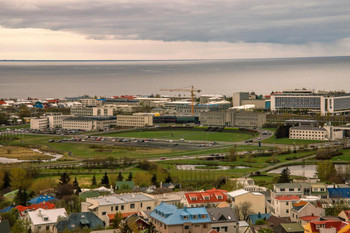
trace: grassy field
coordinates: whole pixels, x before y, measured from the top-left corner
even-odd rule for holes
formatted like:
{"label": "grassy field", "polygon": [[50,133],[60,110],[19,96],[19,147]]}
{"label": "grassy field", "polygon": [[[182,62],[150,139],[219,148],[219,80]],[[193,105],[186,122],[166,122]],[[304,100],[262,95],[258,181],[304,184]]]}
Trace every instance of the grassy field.
{"label": "grassy field", "polygon": [[103,134],[106,136],[122,137],[141,138],[165,139],[180,139],[182,138],[186,140],[210,141],[216,141],[235,142],[244,141],[253,137],[253,134],[249,133],[241,132],[237,130],[232,130],[232,132],[214,132],[198,131],[176,130],[168,130],[166,131],[145,131],[131,132],[117,133],[113,133]]}
{"label": "grassy field", "polygon": [[350,150],[348,149],[346,150],[342,150],[343,154],[338,156],[332,157],[332,159],[330,160],[335,161],[343,161],[350,162]]}
{"label": "grassy field", "polygon": [[262,143],[275,144],[276,144],[295,145],[305,145],[315,143],[320,143],[323,141],[311,140],[301,140],[285,138],[278,138],[278,139],[273,136],[269,138],[262,141]]}
{"label": "grassy field", "polygon": [[21,160],[39,160],[37,159],[44,160],[50,159],[53,157],[45,155],[44,155],[40,153],[36,152],[33,151],[28,148],[24,147],[12,146],[1,146],[0,149],[0,157],[13,158],[15,158]]}

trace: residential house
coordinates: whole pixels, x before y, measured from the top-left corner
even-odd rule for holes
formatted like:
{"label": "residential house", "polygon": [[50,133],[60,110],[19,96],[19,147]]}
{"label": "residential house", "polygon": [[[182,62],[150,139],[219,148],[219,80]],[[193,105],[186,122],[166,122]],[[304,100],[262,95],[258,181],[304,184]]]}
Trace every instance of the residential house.
{"label": "residential house", "polygon": [[172,193],[167,193],[152,195],[154,196],[155,204],[156,205],[158,205],[163,202],[164,203],[172,205],[176,205],[176,206],[180,205],[181,200],[184,195],[184,192],[170,192]]}
{"label": "residential house", "polygon": [[45,202],[54,202],[56,200],[53,196],[49,195],[43,195],[36,197],[28,201],[31,204],[38,204],[43,202],[47,203]]}
{"label": "residential house", "polygon": [[345,221],[348,221],[346,222],[350,221],[350,210],[345,210],[341,211],[338,215],[338,217],[339,217]]}
{"label": "residential house", "polygon": [[134,226],[138,229],[136,230],[142,231],[146,229],[148,229],[149,225],[150,225],[148,221],[147,221],[141,217],[135,214],[133,215],[131,215],[125,219],[125,223],[129,225],[130,226]]}
{"label": "residential house", "polygon": [[262,187],[257,185],[255,185],[255,181],[251,178],[241,177],[243,178],[229,178],[230,182],[235,183],[237,187],[240,187],[247,191],[254,192],[262,192],[267,191],[267,189],[266,187]]}
{"label": "residential house", "polygon": [[238,222],[239,226],[239,233],[251,233],[253,232],[249,224],[245,221],[240,221]]}
{"label": "residential house", "polygon": [[238,206],[245,202],[249,202],[253,205],[251,205],[251,209],[253,213],[266,213],[266,202],[265,197],[263,194],[256,192],[250,192],[243,189],[239,189],[241,190],[237,190],[230,192],[227,194],[232,201],[235,206]]}
{"label": "residential house", "polygon": [[327,188],[325,184],[323,183],[310,183],[311,189],[311,195],[314,196],[320,197],[322,199],[326,199],[327,197]]}
{"label": "residential house", "polygon": [[273,228],[273,232],[276,233],[304,233],[304,229],[300,224],[296,223],[281,223],[281,224]]}
{"label": "residential house", "polygon": [[217,231],[218,232],[223,232],[238,233],[239,231],[239,224],[237,220],[234,212],[232,208],[226,207],[228,208],[207,208],[207,211],[209,215],[211,222],[211,228]]}
{"label": "residential house", "polygon": [[299,196],[289,195],[291,196],[276,196],[271,198],[271,213],[276,216],[281,217],[290,217],[292,206],[293,208],[293,203],[299,202],[300,198]]}
{"label": "residential house", "polygon": [[169,183],[163,182],[165,183],[161,182],[160,183],[160,188],[166,188],[172,190],[176,188],[181,189],[182,187],[182,185],[178,183],[174,183],[170,182]]}
{"label": "residential house", "polygon": [[297,182],[299,183],[281,183],[275,184],[271,193],[271,200],[273,197],[280,196],[295,196],[302,197],[306,196],[311,195],[311,184],[309,183]]}
{"label": "residential house", "polygon": [[324,233],[322,232],[331,233],[337,233],[341,231],[342,229],[348,225],[349,224],[340,220],[324,220],[322,221],[313,221],[309,222],[305,227],[304,226],[305,232],[312,233]]}
{"label": "residential house", "polygon": [[82,229],[88,229],[93,230],[98,229],[102,229],[104,228],[104,224],[102,220],[95,215],[94,213],[90,212],[84,212],[80,213],[73,213],[68,216],[69,217],[58,222],[55,229],[55,233],[59,232],[57,233],[68,231],[72,231]]}
{"label": "residential house", "polygon": [[29,206],[25,206],[19,205],[15,207],[18,211],[20,215],[21,218],[25,217],[28,212],[37,210],[38,209],[53,209],[55,208],[55,204],[53,203],[48,202],[44,203],[34,204]]}
{"label": "residential house", "polygon": [[26,219],[28,219],[30,223],[30,227],[32,231],[37,233],[44,232],[53,232],[56,224],[57,223],[59,218],[63,218],[67,216],[67,211],[63,208],[60,208],[56,209],[46,209],[48,210],[43,209],[39,209],[34,211],[28,212]]}
{"label": "residential house", "polygon": [[306,226],[309,222],[314,221],[320,221],[320,216],[316,216],[311,215],[307,216],[304,216],[299,218],[299,224],[303,225],[301,226]]}
{"label": "residential house", "polygon": [[282,223],[291,223],[290,218],[288,217],[278,217],[271,215],[266,221],[268,225],[272,228],[274,228],[276,226],[280,225]]}
{"label": "residential house", "polygon": [[86,201],[81,203],[81,212],[92,212],[96,214],[102,221],[104,221],[106,226],[109,226],[109,221],[114,218],[114,214],[117,212],[121,212],[124,216],[128,216],[133,214],[137,214],[139,211],[152,210],[154,209],[155,204],[154,198],[149,195],[144,194],[140,193],[130,193],[126,194],[109,196],[102,196],[95,198],[87,198]]}
{"label": "residential house", "polygon": [[340,200],[345,200],[343,199],[349,200],[350,198],[350,186],[346,185],[336,184],[338,185],[332,185],[328,187],[327,188],[328,194],[328,198],[332,200],[334,202]]}
{"label": "residential house", "polygon": [[191,192],[185,193],[181,200],[181,204],[182,204],[187,207],[199,207],[203,206],[210,207],[215,207],[219,204],[226,201],[228,197],[227,196],[227,191],[213,188],[213,189],[205,191],[199,192]]}
{"label": "residential house", "polygon": [[300,217],[309,216],[324,216],[325,214],[325,210],[321,207],[319,207],[309,202],[301,201],[300,201],[296,203],[292,203],[291,215],[290,216],[292,221],[295,222],[301,223]]}
{"label": "residential house", "polygon": [[154,211],[151,212],[150,216],[150,220],[153,224],[159,233],[174,233],[178,232],[187,233],[207,233],[211,228],[211,220],[206,209],[203,207],[190,208],[186,207],[182,209],[177,208],[176,206],[163,203],[155,207]]}

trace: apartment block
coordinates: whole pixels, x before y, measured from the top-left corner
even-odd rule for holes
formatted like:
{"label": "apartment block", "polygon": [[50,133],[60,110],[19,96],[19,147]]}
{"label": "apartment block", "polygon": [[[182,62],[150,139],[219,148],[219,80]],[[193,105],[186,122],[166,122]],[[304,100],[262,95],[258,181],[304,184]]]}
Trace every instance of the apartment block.
{"label": "apartment block", "polygon": [[153,126],[153,116],[149,115],[118,115],[117,118],[117,126],[128,127],[136,127]]}

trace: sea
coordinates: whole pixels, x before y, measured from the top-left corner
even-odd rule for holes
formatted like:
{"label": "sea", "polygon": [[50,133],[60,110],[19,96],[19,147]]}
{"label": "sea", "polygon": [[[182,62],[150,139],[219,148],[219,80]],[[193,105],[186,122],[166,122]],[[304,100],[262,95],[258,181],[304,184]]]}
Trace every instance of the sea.
{"label": "sea", "polygon": [[85,95],[104,97],[120,95],[176,95],[189,96],[189,92],[164,92],[159,90],[163,88],[170,89],[188,88],[193,86],[204,94],[223,94],[230,97],[234,92],[245,91],[254,92],[258,94],[269,94],[273,91],[281,91],[287,89],[299,89],[303,88],[315,90],[339,90],[350,91],[350,57],[316,57],[312,58],[258,59],[210,60],[175,60],[153,61],[0,61],[0,98],[24,98],[31,97],[42,98],[75,97]]}

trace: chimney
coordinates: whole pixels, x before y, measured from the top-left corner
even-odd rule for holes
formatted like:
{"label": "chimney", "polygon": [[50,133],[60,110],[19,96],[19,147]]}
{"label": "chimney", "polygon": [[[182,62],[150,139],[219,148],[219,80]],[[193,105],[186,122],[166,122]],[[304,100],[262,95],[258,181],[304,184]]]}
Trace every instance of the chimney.
{"label": "chimney", "polygon": [[134,192],[133,194],[132,192],[132,198],[136,197],[135,196]]}

